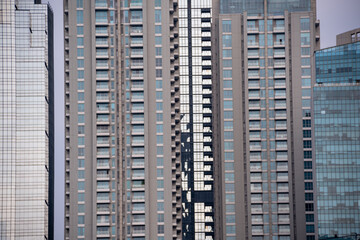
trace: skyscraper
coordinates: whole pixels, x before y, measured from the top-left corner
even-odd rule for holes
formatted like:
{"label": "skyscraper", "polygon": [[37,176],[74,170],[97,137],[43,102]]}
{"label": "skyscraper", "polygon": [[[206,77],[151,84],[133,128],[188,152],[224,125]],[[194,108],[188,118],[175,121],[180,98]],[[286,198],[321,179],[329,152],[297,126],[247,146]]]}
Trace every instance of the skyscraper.
{"label": "skyscraper", "polygon": [[179,239],[181,234],[181,187],[179,73],[178,58],[177,1],[144,1],[140,0],[122,1],[104,0],[76,1],[64,0],[65,45],[66,157],[66,180],[65,233],[66,239],[85,239],[96,237],[100,239],[146,239]]}
{"label": "skyscraper", "polygon": [[205,239],[209,240],[214,238],[214,178],[213,133],[212,69],[211,62],[212,58],[211,53],[212,44],[211,39],[212,5],[211,0],[179,0],[179,18],[180,86],[181,141],[182,186],[182,225],[183,239]]}
{"label": "skyscraper", "polygon": [[12,0],[2,1],[0,3],[0,122],[0,233],[1,239],[53,239],[54,183],[54,130],[53,55],[53,18],[52,11],[49,5],[43,4],[38,0],[24,0],[18,1]]}
{"label": "skyscraper", "polygon": [[118,213],[122,210],[121,178],[121,169],[119,137],[121,119],[119,112],[123,109],[118,104],[120,84],[117,80],[120,74],[119,61],[120,56],[118,36],[120,28],[116,21],[119,14],[119,1],[102,1],[64,0],[65,72],[65,201],[65,239],[71,239],[114,238],[122,232],[121,223],[123,219]]}
{"label": "skyscraper", "polygon": [[360,29],[357,29],[337,36],[338,42],[337,46],[320,50],[315,53],[316,63],[316,83],[314,87],[315,152],[316,168],[318,222],[320,238],[332,237],[336,236],[340,237],[360,232],[360,208],[359,204],[360,194],[360,133],[359,122],[360,116],[359,112],[360,100]]}
{"label": "skyscraper", "polygon": [[178,1],[150,0],[133,0],[129,1],[122,1],[121,7],[122,21],[122,54],[121,58],[124,113],[123,134],[125,139],[123,157],[124,197],[124,213],[125,239],[153,239],[164,240],[181,238],[181,190],[180,125],[180,99],[179,62]]}
{"label": "skyscraper", "polygon": [[76,1],[64,0],[65,24],[66,174],[66,197],[65,228],[66,238],[131,239],[139,240],[150,239],[251,239],[260,240],[315,239],[317,235],[312,166],[312,131],[311,86],[315,75],[313,53],[319,46],[319,29],[316,20],[315,1],[305,0],[292,1],[258,0],[231,1],[189,0],[128,0],[120,1],[106,0]]}
{"label": "skyscraper", "polygon": [[313,52],[319,45],[319,29],[316,20],[315,1],[305,0],[294,1],[252,0],[222,1],[213,4],[213,42],[217,47],[213,49],[213,81],[217,81],[213,96],[218,109],[214,123],[219,127],[214,134],[215,158],[220,165],[216,175],[216,180],[221,186],[217,195],[219,200],[215,210],[215,218],[217,222],[215,231],[216,239],[234,240],[239,238],[256,240],[269,239],[316,239],[312,160],[311,83],[314,77]]}

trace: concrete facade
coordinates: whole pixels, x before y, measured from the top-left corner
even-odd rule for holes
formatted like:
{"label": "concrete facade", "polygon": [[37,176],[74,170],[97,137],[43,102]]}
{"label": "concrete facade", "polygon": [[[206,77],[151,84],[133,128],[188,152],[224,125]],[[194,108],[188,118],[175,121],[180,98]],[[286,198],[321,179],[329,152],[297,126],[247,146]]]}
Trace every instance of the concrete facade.
{"label": "concrete facade", "polygon": [[360,41],[360,28],[357,28],[344,33],[338,34],[336,37],[336,44],[337,46],[340,45],[352,43],[358,41]]}
{"label": "concrete facade", "polygon": [[263,13],[249,14],[245,10],[241,13],[213,13],[215,19],[213,44],[217,44],[213,55],[216,59],[214,63],[214,87],[216,91],[213,96],[216,102],[218,113],[214,122],[218,128],[215,136],[215,161],[220,165],[215,177],[220,185],[218,204],[215,209],[217,232],[219,239],[304,239],[317,239],[316,220],[306,222],[306,215],[316,216],[313,182],[312,153],[311,143],[313,127],[311,123],[311,84],[314,80],[313,53],[319,46],[319,30],[314,11],[299,11],[270,14],[266,2],[263,7],[257,9]]}

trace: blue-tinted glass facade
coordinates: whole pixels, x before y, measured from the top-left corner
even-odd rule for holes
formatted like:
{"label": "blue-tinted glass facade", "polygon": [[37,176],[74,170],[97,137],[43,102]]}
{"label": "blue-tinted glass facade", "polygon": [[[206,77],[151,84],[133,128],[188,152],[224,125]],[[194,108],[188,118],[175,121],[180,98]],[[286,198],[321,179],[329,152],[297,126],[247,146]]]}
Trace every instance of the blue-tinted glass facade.
{"label": "blue-tinted glass facade", "polygon": [[[237,13],[241,13],[246,11],[249,15],[253,15],[264,14],[264,3],[266,0],[220,0],[220,11],[222,14]],[[286,10],[290,12],[305,11],[311,11],[311,0],[267,0],[267,9],[268,14],[274,15],[281,14]]]}
{"label": "blue-tinted glass facade", "polygon": [[281,14],[286,10],[290,12],[309,11],[311,10],[311,1],[309,0],[267,0],[268,2],[268,14],[272,14],[276,15],[277,14]]}
{"label": "blue-tinted glass facade", "polygon": [[326,49],[319,51],[315,54],[316,60],[316,79],[317,83],[350,83],[360,81],[360,41],[355,43],[349,44],[334,47]]}
{"label": "blue-tinted glass facade", "polygon": [[323,50],[316,53],[317,83],[314,88],[315,141],[316,168],[317,178],[318,223],[320,236],[344,236],[355,232],[360,233],[360,114],[360,85],[358,81],[360,79],[359,62],[360,46],[360,42],[352,44],[346,45]]}

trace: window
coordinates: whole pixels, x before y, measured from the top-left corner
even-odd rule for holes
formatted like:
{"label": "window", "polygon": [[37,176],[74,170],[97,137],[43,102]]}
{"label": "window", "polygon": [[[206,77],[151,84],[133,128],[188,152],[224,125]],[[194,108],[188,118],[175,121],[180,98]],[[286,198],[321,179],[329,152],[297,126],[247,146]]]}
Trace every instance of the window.
{"label": "window", "polygon": [[85,230],[85,228],[83,227],[79,227],[78,230],[78,236],[84,236]]}
{"label": "window", "polygon": [[309,233],[314,233],[315,231],[314,225],[306,225],[306,232]]}
{"label": "window", "polygon": [[156,25],[155,28],[155,34],[161,34],[162,32],[162,30],[161,25]]}
{"label": "window", "polygon": [[304,159],[311,159],[312,157],[312,151],[304,151]]}
{"label": "window", "polygon": [[310,58],[302,58],[301,61],[301,65],[304,66],[310,66],[311,60],[310,62]]}
{"label": "window", "polygon": [[163,87],[162,84],[162,80],[156,80],[156,87],[157,89],[161,89]]}
{"label": "window", "polygon": [[302,47],[301,50],[301,55],[310,55],[310,48],[308,47]]}
{"label": "window", "polygon": [[310,30],[310,19],[308,18],[301,18],[300,20],[301,30],[303,31]]}
{"label": "window", "polygon": [[232,36],[230,35],[223,35],[222,38],[223,44],[222,42],[223,46],[224,47],[231,47],[232,45]]}
{"label": "window", "polygon": [[84,163],[85,165],[84,161],[86,160],[82,159],[79,159],[78,162],[78,168],[84,168]]}
{"label": "window", "polygon": [[155,23],[161,23],[161,10],[157,10],[159,9],[155,10]]}
{"label": "window", "polygon": [[304,143],[303,144],[304,148],[312,148],[312,144],[311,140],[306,140],[302,142]]}
{"label": "window", "polygon": [[224,139],[231,140],[234,138],[233,131],[225,131],[224,134]]}
{"label": "window", "polygon": [[84,119],[84,115],[83,114],[79,114],[78,117],[78,123],[84,123],[85,122]]}
{"label": "window", "polygon": [[162,58],[157,58],[155,59],[156,61],[156,65],[157,67],[161,67],[162,65]]}
{"label": "window", "polygon": [[310,33],[301,33],[301,43],[302,47],[304,45],[310,45]]}
{"label": "window", "polygon": [[83,35],[84,33],[83,26],[77,26],[77,34],[79,35]]}
{"label": "window", "polygon": [[311,127],[311,120],[303,120],[303,127]]}
{"label": "window", "polygon": [[78,190],[84,190],[85,188],[85,182],[81,181],[82,182],[78,182]]}
{"label": "window", "polygon": [[80,46],[84,46],[84,38],[82,37],[78,37],[77,40],[77,45]]}
{"label": "window", "polygon": [[83,11],[82,10],[78,10],[77,13],[77,24],[83,24]]}
{"label": "window", "polygon": [[305,211],[314,211],[314,204],[312,203],[306,203],[305,206]]}
{"label": "window", "polygon": [[305,190],[313,190],[313,183],[311,182],[305,182]]}
{"label": "window", "polygon": [[303,130],[303,137],[306,138],[311,138],[311,130]]}
{"label": "window", "polygon": [[223,83],[223,88],[232,88],[232,80],[224,80]]}
{"label": "window", "polygon": [[314,214],[306,214],[306,222],[314,222]]}
{"label": "window", "polygon": [[223,20],[222,23],[222,32],[225,33],[231,33],[232,29],[231,31],[231,20]]}
{"label": "window", "polygon": [[233,117],[233,112],[231,111],[224,111],[224,119],[232,119]]}
{"label": "window", "polygon": [[83,0],[77,0],[77,8],[83,8]]}
{"label": "window", "polygon": [[161,47],[157,47],[155,48],[156,54],[156,56],[161,56],[162,54],[162,48]]}
{"label": "window", "polygon": [[162,69],[156,69],[156,76],[157,78],[161,78],[162,76]]}
{"label": "window", "polygon": [[84,68],[84,60],[83,59],[79,59],[77,60],[78,66],[78,68]]}
{"label": "window", "polygon": [[78,213],[84,213],[85,211],[85,205],[83,204],[78,204]]}
{"label": "window", "polygon": [[233,129],[233,121],[224,121],[224,129],[226,130],[227,129],[228,130]]}
{"label": "window", "polygon": [[223,70],[223,77],[226,78],[232,78],[232,70]]}
{"label": "window", "polygon": [[311,69],[309,68],[302,68],[302,76],[311,76]]}
{"label": "window", "polygon": [[107,11],[96,11],[95,13],[96,23],[106,23],[108,22],[107,17]]}
{"label": "window", "polygon": [[82,48],[78,48],[77,51],[77,56],[80,57],[84,57],[84,49]]}
{"label": "window", "polygon": [[307,180],[312,180],[313,179],[313,175],[312,172],[304,172],[304,179]]}
{"label": "window", "polygon": [[311,89],[302,89],[302,97],[311,97]]}
{"label": "window", "polygon": [[223,57],[224,57],[227,58],[225,57],[231,58],[232,56],[232,50],[228,49],[224,49],[223,52]]}
{"label": "window", "polygon": [[85,220],[85,216],[78,216],[78,224],[84,224]]}
{"label": "window", "polygon": [[304,169],[312,169],[312,162],[310,161],[305,161],[304,164]]}
{"label": "window", "polygon": [[78,137],[78,145],[84,145],[85,143],[85,138],[83,137]]}

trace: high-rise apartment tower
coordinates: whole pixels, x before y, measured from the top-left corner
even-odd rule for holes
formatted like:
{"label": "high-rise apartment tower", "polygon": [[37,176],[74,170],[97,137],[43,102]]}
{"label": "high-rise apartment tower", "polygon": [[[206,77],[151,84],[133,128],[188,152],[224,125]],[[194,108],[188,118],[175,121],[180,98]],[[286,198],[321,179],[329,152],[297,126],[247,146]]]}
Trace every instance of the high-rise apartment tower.
{"label": "high-rise apartment tower", "polygon": [[313,127],[311,117],[311,84],[314,78],[313,53],[319,46],[319,31],[316,19],[315,1],[305,0],[290,1],[260,0],[220,0],[213,3],[213,47],[213,68],[214,84],[213,105],[217,106],[214,122],[216,127],[214,135],[215,159],[220,166],[216,169],[215,180],[222,187],[216,188],[215,231],[215,239],[224,239],[229,240],[242,239],[265,240],[316,239],[316,227],[312,161],[312,137]]}
{"label": "high-rise apartment tower", "polygon": [[118,45],[120,44],[118,37],[119,33],[118,14],[120,1],[80,0],[64,0],[64,12],[65,84],[65,213],[65,239],[114,239],[121,233],[121,227],[122,219],[120,214],[122,201],[121,186],[121,166],[119,140],[120,124],[121,120],[119,112],[123,109],[118,105],[119,93],[119,61],[120,53]]}
{"label": "high-rise apartment tower", "polygon": [[180,126],[180,83],[179,78],[178,1],[168,0],[133,0],[121,2],[121,39],[122,43],[121,56],[121,72],[122,100],[124,118],[122,135],[124,139],[122,160],[123,164],[123,180],[124,208],[123,213],[124,239],[132,239],[136,240],[149,239],[165,240],[181,238],[181,191]]}
{"label": "high-rise apartment tower", "polygon": [[0,0],[0,7],[0,158],[0,239],[53,239],[54,185],[54,131],[53,54],[53,16],[50,6],[34,0]]}
{"label": "high-rise apartment tower", "polygon": [[177,1],[141,0],[122,1],[110,0],[64,0],[65,43],[66,159],[66,178],[65,235],[66,239],[170,239],[179,239],[181,235],[181,200],[180,115],[178,33]]}

